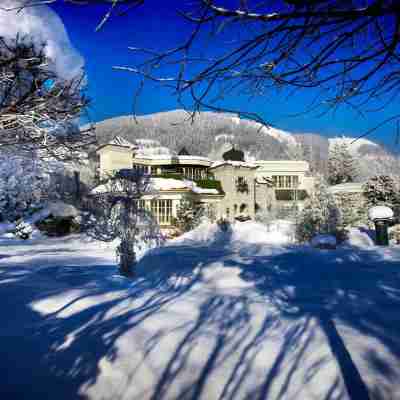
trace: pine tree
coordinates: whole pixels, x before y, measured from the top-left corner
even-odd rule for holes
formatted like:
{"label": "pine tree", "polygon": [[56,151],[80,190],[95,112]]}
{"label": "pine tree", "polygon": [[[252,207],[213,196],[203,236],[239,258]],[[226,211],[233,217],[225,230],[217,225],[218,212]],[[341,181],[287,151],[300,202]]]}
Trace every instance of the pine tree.
{"label": "pine tree", "polygon": [[298,241],[303,242],[309,241],[314,236],[319,233],[328,234],[335,234],[339,222],[340,216],[334,200],[334,197],[329,193],[328,188],[322,177],[317,177],[314,191],[311,196],[302,212],[299,214],[296,230],[296,236]]}
{"label": "pine tree", "polygon": [[367,222],[367,210],[364,206],[361,198],[351,193],[340,193],[335,195],[336,204],[338,209],[340,213],[340,222],[343,229],[353,226],[353,227]]}
{"label": "pine tree", "polygon": [[204,215],[204,209],[202,205],[193,201],[192,199],[183,199],[178,207],[177,212],[177,216],[175,224],[182,232],[187,232],[193,229],[200,224],[201,220]]}
{"label": "pine tree", "polygon": [[356,163],[356,162],[350,153],[346,144],[344,143],[340,144],[336,143],[330,153],[328,163],[328,181],[330,185],[334,185],[342,183],[350,182],[354,182],[357,176],[358,169]]}
{"label": "pine tree", "polygon": [[387,175],[379,175],[370,178],[364,186],[363,191],[364,196],[366,199],[368,209],[369,208],[376,205],[384,205],[390,207],[394,209],[394,211],[398,211],[400,205],[399,182],[395,181],[395,179]]}

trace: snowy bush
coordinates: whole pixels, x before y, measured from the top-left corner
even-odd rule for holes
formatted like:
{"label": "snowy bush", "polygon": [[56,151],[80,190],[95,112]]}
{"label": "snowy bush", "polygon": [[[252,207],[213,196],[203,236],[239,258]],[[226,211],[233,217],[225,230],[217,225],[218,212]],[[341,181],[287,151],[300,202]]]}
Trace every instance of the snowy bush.
{"label": "snowy bush", "polygon": [[330,194],[325,183],[321,177],[317,178],[314,191],[302,211],[299,215],[297,220],[296,235],[296,239],[300,242],[306,242],[311,240],[316,234],[332,234],[336,235],[337,228],[340,223],[340,215],[332,194]]}
{"label": "snowy bush", "polygon": [[367,208],[364,203],[365,203],[364,199],[361,195],[352,193],[338,193],[334,195],[334,196],[337,207],[340,214],[340,223],[344,229],[345,228],[352,227],[360,225],[364,225],[368,223]]}
{"label": "snowy bush", "polygon": [[174,222],[174,225],[183,232],[187,232],[195,228],[201,223],[202,219],[205,215],[205,211],[202,205],[196,202],[191,199],[182,199],[178,207],[177,212],[177,216]]}
{"label": "snowy bush", "polygon": [[82,222],[87,234],[98,240],[109,242],[119,239],[119,243],[116,253],[121,272],[125,275],[133,274],[133,269],[137,261],[137,257],[142,251],[144,246],[153,247],[161,243],[163,239],[159,227],[151,213],[142,206],[140,200],[149,190],[150,182],[149,177],[139,170],[121,169],[104,184],[92,191],[93,196],[92,201],[88,203],[89,209],[83,214],[84,218]]}
{"label": "snowy bush", "polygon": [[258,210],[255,216],[255,220],[260,223],[265,224],[263,225],[269,226],[273,220],[277,218],[276,215],[276,209],[275,209],[271,207],[270,209],[262,209]]}
{"label": "snowy bush", "polygon": [[3,220],[15,221],[16,219],[21,218],[41,207],[42,199],[47,198],[49,192],[50,178],[44,167],[42,162],[31,158],[7,155],[0,155],[0,215]]}
{"label": "snowy bush", "polygon": [[398,208],[400,203],[399,186],[399,182],[394,179],[393,177],[385,175],[379,175],[370,178],[364,186],[363,191],[364,196],[366,199],[368,208],[378,205],[385,205],[392,208],[396,211]]}
{"label": "snowy bush", "polygon": [[32,225],[28,223],[21,220],[16,224],[15,232],[15,236],[21,239],[25,239],[23,240],[29,239],[33,231]]}
{"label": "snowy bush", "polygon": [[397,224],[390,228],[389,229],[389,239],[394,241],[395,244],[400,244],[400,224]]}

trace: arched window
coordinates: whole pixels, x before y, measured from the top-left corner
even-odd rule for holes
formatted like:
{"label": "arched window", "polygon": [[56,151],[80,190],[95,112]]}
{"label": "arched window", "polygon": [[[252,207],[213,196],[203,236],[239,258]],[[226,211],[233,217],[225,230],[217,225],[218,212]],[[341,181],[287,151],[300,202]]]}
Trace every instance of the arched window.
{"label": "arched window", "polygon": [[238,206],[236,203],[234,206],[234,215],[237,215],[238,210]]}
{"label": "arched window", "polygon": [[240,213],[245,213],[247,209],[247,205],[243,203],[243,204],[240,205]]}

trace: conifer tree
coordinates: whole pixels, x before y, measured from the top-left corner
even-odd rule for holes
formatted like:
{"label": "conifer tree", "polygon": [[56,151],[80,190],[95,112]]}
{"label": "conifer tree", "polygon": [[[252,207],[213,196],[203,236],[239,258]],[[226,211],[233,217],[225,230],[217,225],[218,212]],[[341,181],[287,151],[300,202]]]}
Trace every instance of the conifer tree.
{"label": "conifer tree", "polygon": [[379,175],[370,178],[364,186],[363,191],[364,197],[366,198],[367,206],[368,208],[377,205],[384,205],[392,208],[396,211],[399,207],[400,201],[399,186],[399,182],[396,182],[394,178],[390,176],[386,175]]}
{"label": "conifer tree", "polygon": [[330,153],[328,163],[328,181],[330,185],[334,185],[342,183],[350,182],[354,182],[357,176],[358,169],[356,163],[356,162],[350,153],[346,144],[344,143],[340,144],[336,143]]}
{"label": "conifer tree", "polygon": [[189,231],[193,229],[201,223],[201,219],[204,215],[204,208],[199,204],[195,202],[191,199],[183,199],[178,207],[177,212],[177,216],[175,224],[181,231],[185,232]]}
{"label": "conifer tree", "polygon": [[299,216],[296,231],[297,241],[304,242],[308,241],[317,234],[336,234],[336,228],[339,222],[339,213],[335,203],[333,195],[329,192],[326,184],[322,177],[317,177],[314,190],[304,209]]}

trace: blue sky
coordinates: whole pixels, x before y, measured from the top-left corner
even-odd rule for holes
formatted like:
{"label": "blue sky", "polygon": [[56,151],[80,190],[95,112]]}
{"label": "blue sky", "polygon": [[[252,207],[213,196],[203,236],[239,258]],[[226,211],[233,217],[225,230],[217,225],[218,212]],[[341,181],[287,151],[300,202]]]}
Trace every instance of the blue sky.
{"label": "blue sky", "polygon": [[[168,1],[149,2],[147,6],[137,9],[126,16],[110,19],[100,32],[95,32],[95,28],[107,10],[104,6],[88,7],[78,7],[58,2],[51,6],[63,20],[72,43],[85,59],[88,79],[88,94],[91,99],[90,117],[94,122],[108,118],[132,113],[134,95],[139,80],[131,73],[112,70],[112,66],[128,66],[134,64],[135,54],[128,50],[128,46],[156,48],[168,48],[181,42],[183,35],[189,31],[176,12],[183,2],[175,0]],[[350,136],[359,136],[386,118],[396,113],[399,107],[398,102],[392,103],[382,111],[369,114],[365,117],[361,117],[353,110],[343,107],[335,112],[322,117],[315,114],[303,114],[296,117],[291,116],[304,110],[304,106],[310,103],[313,96],[313,92],[304,92],[298,95],[287,97],[272,94],[249,102],[248,97],[233,95],[226,99],[225,103],[227,107],[257,112],[266,121],[279,128],[297,132],[313,132],[329,136],[345,135]],[[179,108],[175,97],[163,89],[149,84],[143,91],[137,110],[137,114],[146,114]],[[396,128],[393,123],[382,128],[369,137],[394,146]]]}

